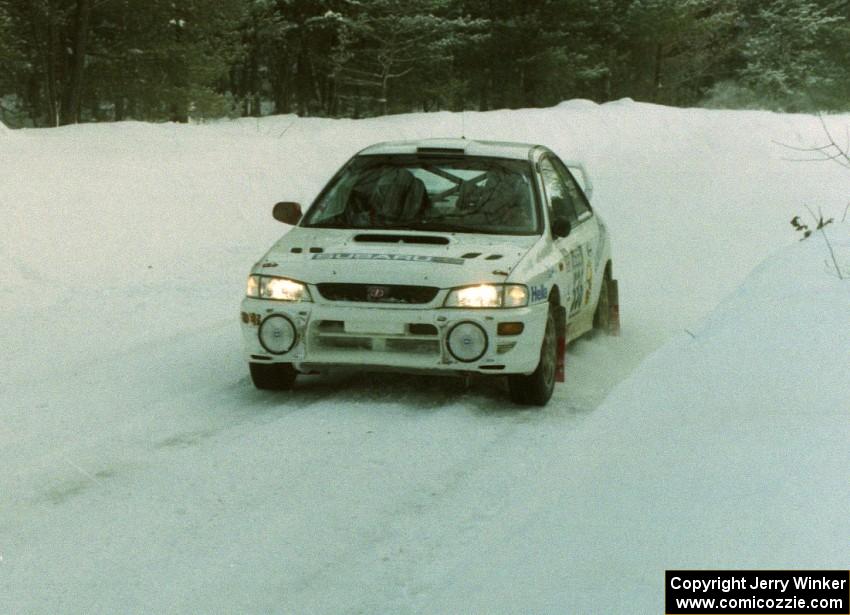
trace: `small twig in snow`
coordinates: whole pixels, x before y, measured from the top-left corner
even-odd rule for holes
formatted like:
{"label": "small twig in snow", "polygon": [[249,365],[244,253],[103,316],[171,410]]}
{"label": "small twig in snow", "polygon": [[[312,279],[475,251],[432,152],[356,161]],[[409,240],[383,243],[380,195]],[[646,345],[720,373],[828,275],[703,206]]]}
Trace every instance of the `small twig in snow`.
{"label": "small twig in snow", "polygon": [[806,204],[804,204],[804,206],[810,214],[815,223],[817,224],[819,219],[815,214],[813,210]]}
{"label": "small twig in snow", "polygon": [[64,458],[66,462],[81,473],[86,477],[96,484],[100,484],[100,481],[92,475],[69,459],[70,458]]}
{"label": "small twig in snow", "polygon": [[808,153],[815,152],[820,152],[831,147],[832,146],[828,143],[822,146],[808,147],[803,147],[793,146],[776,140],[772,140],[773,143],[794,151],[804,152]]}
{"label": "small twig in snow", "polygon": [[844,279],[836,258],[832,247],[824,228],[821,226],[821,231],[828,248],[834,266],[836,270],[838,276],[840,280]]}
{"label": "small twig in snow", "polygon": [[818,114],[819,121],[828,141],[826,144],[813,147],[802,147],[794,146],[774,140],[774,143],[791,150],[806,153],[817,154],[821,157],[815,158],[783,158],[786,160],[798,162],[819,161],[833,161],[845,168],[850,169],[850,127],[847,127],[848,137],[848,145],[843,147],[838,144],[827,126],[824,118],[822,114]]}
{"label": "small twig in snow", "polygon": [[277,138],[279,139],[283,137],[286,133],[292,126],[295,122],[297,120],[293,119],[290,123],[278,136]]}

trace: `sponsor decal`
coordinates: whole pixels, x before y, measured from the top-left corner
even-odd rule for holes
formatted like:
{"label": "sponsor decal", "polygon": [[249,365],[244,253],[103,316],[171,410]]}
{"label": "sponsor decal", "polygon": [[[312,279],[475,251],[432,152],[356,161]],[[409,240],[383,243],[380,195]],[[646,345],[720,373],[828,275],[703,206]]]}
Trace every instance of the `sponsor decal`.
{"label": "sponsor decal", "polygon": [[539,286],[533,286],[531,289],[531,303],[537,302],[544,301],[548,299],[548,291],[545,285]]}
{"label": "sponsor decal", "polygon": [[569,311],[570,316],[574,315],[581,309],[584,293],[584,253],[580,247],[573,249],[570,253],[570,262],[573,278],[572,295],[572,299]]}
{"label": "sponsor decal", "polygon": [[320,253],[313,256],[313,260],[359,260],[382,261],[405,262],[429,262],[441,264],[445,264],[464,265],[464,260],[459,258],[419,255],[391,254],[379,253]]}

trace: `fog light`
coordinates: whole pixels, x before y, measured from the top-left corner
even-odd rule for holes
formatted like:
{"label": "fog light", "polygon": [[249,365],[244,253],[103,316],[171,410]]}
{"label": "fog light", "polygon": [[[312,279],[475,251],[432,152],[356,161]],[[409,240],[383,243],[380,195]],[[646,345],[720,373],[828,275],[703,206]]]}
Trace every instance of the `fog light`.
{"label": "fog light", "polygon": [[518,335],[522,333],[524,329],[524,324],[521,322],[504,322],[498,324],[497,331],[498,335],[503,336],[509,336]]}
{"label": "fog light", "polygon": [[485,331],[477,324],[470,322],[463,322],[456,325],[450,330],[447,340],[448,348],[453,357],[460,361],[467,362],[475,361],[483,356],[487,348],[487,337]]}
{"label": "fog light", "polygon": [[258,333],[260,344],[270,353],[279,355],[288,352],[293,346],[296,340],[296,332],[294,327],[290,320],[284,316],[275,314],[268,317],[261,323]]}

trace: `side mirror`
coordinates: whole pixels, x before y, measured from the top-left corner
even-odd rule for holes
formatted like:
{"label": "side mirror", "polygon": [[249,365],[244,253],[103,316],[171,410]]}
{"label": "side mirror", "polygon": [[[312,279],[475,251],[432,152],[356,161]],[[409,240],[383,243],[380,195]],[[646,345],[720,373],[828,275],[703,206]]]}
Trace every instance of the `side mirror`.
{"label": "side mirror", "polygon": [[552,232],[554,236],[558,238],[562,238],[566,237],[570,234],[571,230],[571,225],[570,221],[566,218],[558,218],[553,221],[552,226]]}
{"label": "side mirror", "polygon": [[279,221],[293,226],[299,223],[302,216],[301,204],[293,202],[278,202],[273,209],[273,217]]}

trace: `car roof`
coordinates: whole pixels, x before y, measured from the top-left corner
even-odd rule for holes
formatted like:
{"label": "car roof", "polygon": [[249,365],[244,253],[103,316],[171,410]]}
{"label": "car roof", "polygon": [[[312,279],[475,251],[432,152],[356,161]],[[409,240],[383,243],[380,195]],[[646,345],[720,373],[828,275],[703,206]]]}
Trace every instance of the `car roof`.
{"label": "car roof", "polygon": [[375,144],[360,151],[358,155],[397,155],[423,153],[420,151],[425,149],[428,153],[437,154],[441,152],[471,156],[481,156],[513,159],[528,160],[536,149],[547,150],[544,146],[524,143],[459,139],[423,139],[418,140],[387,142]]}

